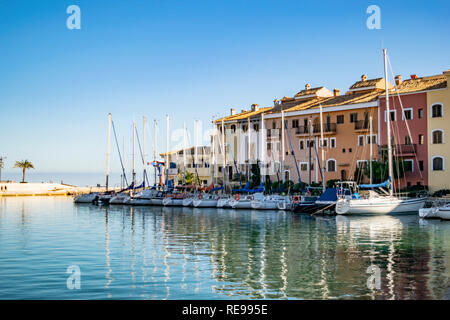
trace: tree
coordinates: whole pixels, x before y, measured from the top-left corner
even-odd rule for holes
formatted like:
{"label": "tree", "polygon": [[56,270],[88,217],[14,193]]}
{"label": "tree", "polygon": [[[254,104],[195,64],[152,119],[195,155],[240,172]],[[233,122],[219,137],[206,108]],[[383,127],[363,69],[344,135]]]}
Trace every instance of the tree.
{"label": "tree", "polygon": [[251,167],[251,179],[252,183],[251,184],[251,188],[255,188],[259,186],[261,182],[261,177],[259,165],[259,160],[256,164],[252,164]]}
{"label": "tree", "polygon": [[[186,185],[190,185],[194,183],[194,173],[188,172],[186,172],[185,181]],[[181,171],[178,175],[178,181],[181,182],[183,181],[183,177],[184,173],[182,172]]]}
{"label": "tree", "polygon": [[16,161],[14,168],[21,168],[22,170],[23,176],[22,183],[25,183],[25,174],[27,169],[34,169],[34,168],[33,164],[29,161],[28,160],[24,160],[22,161]]}

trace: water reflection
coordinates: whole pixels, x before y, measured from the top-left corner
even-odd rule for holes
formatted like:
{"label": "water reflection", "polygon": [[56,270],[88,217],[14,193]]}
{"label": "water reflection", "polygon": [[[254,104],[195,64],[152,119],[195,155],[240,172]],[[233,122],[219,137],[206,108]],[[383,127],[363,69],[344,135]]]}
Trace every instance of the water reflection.
{"label": "water reflection", "polygon": [[[14,293],[15,278],[10,273],[25,274],[20,283],[26,293],[16,293],[23,298],[55,298],[59,299],[90,298],[202,299],[219,298],[341,299],[346,298],[379,299],[438,299],[444,294],[450,267],[450,222],[420,222],[416,215],[398,216],[349,217],[313,217],[274,211],[245,211],[159,207],[145,207],[73,205],[70,198],[34,198],[0,199],[0,242],[3,248],[0,252],[0,283],[7,283],[7,289],[0,292],[0,298],[7,298]],[[58,288],[59,274],[47,272],[48,277],[37,290],[34,270],[65,270],[69,261],[80,261],[84,276],[83,289],[77,293],[70,292],[62,285]],[[371,264],[381,268],[381,290],[369,289],[366,285],[369,275],[365,272]],[[22,245],[23,251],[14,248]]]}

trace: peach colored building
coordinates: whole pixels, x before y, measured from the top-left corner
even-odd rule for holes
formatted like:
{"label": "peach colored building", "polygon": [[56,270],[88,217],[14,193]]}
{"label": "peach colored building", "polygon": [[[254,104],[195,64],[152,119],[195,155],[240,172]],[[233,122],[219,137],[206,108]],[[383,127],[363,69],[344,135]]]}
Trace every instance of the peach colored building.
{"label": "peach colored building", "polygon": [[[299,172],[301,181],[306,183],[322,181],[320,169],[323,163],[325,181],[332,179],[353,179],[356,167],[366,165],[370,158],[370,150],[372,146],[372,158],[378,158],[379,124],[378,95],[384,91],[384,78],[368,79],[364,74],[359,82],[354,83],[344,95],[340,95],[337,89],[332,92],[322,87],[311,89],[308,85],[293,98],[284,98],[273,107],[265,116],[266,127],[268,131],[268,158],[273,159],[271,179],[276,179],[276,172],[280,172],[283,178],[299,182]],[[280,144],[282,139],[280,135],[282,112],[286,122],[284,159]],[[322,131],[320,123],[320,111],[322,107]],[[369,136],[370,122],[372,126],[372,137]],[[321,130],[323,135],[323,143],[321,143]],[[324,157],[322,158],[322,144]]]}

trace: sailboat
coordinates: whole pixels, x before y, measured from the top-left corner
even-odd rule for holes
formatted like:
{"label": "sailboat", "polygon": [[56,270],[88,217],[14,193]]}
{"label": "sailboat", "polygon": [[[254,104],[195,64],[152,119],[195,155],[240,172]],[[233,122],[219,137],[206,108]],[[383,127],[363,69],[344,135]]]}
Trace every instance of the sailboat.
{"label": "sailboat", "polygon": [[[366,185],[363,187],[374,188],[388,187],[390,193],[380,194],[372,190],[369,191],[368,196],[360,198],[357,192],[358,186],[355,186],[355,192],[350,195],[344,195],[337,200],[336,207],[336,213],[348,215],[355,214],[377,214],[381,215],[395,213],[417,212],[425,205],[426,197],[418,198],[406,198],[395,196],[393,192],[393,162],[390,120],[390,116],[386,116],[387,128],[388,162],[389,179],[384,183],[376,185]],[[387,77],[387,50],[383,48],[384,64],[385,87],[386,103],[386,113],[390,115],[389,106],[389,93]]]}

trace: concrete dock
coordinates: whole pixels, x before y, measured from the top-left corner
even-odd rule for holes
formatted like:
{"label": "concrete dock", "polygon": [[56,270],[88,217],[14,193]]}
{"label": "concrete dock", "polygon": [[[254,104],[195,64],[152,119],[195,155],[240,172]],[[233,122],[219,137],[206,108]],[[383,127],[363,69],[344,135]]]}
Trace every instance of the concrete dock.
{"label": "concrete dock", "polygon": [[[101,192],[105,191],[105,187],[79,187],[71,185],[62,184],[54,183],[27,183],[5,182],[0,182],[0,197],[5,196],[41,196],[46,195],[50,196],[59,195],[73,195],[85,193],[96,192]],[[108,189],[113,191],[113,188]]]}

